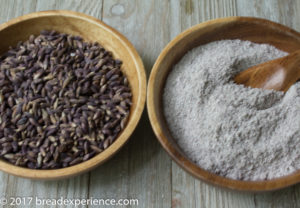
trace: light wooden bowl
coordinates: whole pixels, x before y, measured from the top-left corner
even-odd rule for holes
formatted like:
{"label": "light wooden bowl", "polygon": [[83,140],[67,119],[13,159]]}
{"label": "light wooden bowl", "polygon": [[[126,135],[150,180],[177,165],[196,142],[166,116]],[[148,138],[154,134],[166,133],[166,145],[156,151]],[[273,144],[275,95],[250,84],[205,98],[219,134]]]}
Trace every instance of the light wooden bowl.
{"label": "light wooden bowl", "polygon": [[136,127],[143,111],[146,97],[146,77],[142,61],[134,47],[125,37],[115,30],[97,19],[81,13],[66,11],[47,11],[43,12],[32,13],[9,21],[0,26],[0,54],[6,51],[9,46],[15,46],[17,42],[27,40],[31,34],[39,34],[41,30],[53,30],[74,35],[78,35],[82,37],[87,41],[99,42],[105,48],[113,53],[113,57],[123,60],[122,70],[128,79],[132,90],[133,97],[129,120],[125,128],[113,144],[109,146],[106,150],[87,161],[81,163],[77,165],[65,168],[50,170],[35,170],[16,166],[1,160],[0,161],[0,170],[18,176],[35,179],[55,179],[64,178],[77,175],[90,170],[103,163],[116,153],[126,142]]}
{"label": "light wooden bowl", "polygon": [[300,33],[279,24],[267,20],[254,18],[240,17],[232,17],[228,18],[218,19],[199,24],[187,30],[180,34],[166,46],[159,56],[153,67],[149,80],[147,98],[147,107],[152,127],[159,141],[163,147],[176,162],[183,168],[194,176],[206,182],[231,189],[250,191],[265,191],[278,189],[292,185],[296,183],[300,182],[300,171],[290,175],[273,180],[261,181],[243,181],[228,179],[204,170],[188,159],[181,150],[172,137],[170,133],[163,114],[162,103],[162,94],[166,78],[173,65],[177,63],[186,52],[195,47],[213,41],[224,39],[236,39],[249,40],[258,43],[267,43],[287,52],[292,52],[300,48]]}

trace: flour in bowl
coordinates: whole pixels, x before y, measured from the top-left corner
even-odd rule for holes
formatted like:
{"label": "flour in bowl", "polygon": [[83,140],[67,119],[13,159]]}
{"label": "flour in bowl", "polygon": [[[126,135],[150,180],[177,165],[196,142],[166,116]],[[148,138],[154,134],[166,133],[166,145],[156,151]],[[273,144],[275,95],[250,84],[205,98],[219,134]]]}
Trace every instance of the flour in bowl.
{"label": "flour in bowl", "polygon": [[210,43],[196,48],[190,51],[174,66],[167,79],[163,96],[164,113],[171,133],[185,154],[193,161],[202,168],[225,177],[241,180],[267,180],[287,175],[294,172],[300,168],[300,83],[296,83],[285,93],[277,91],[250,88],[235,84],[233,79],[237,73],[254,65],[287,55],[286,53],[266,44],[258,44],[247,41],[235,40],[223,40]]}

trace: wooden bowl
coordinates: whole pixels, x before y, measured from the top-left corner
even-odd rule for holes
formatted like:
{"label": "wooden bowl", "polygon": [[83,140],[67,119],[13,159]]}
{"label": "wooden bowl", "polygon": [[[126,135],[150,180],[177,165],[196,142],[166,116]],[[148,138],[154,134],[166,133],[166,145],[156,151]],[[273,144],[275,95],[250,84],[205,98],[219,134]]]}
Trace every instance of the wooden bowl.
{"label": "wooden bowl", "polygon": [[106,49],[112,52],[114,57],[123,60],[122,70],[128,79],[132,90],[132,105],[129,120],[126,127],[120,134],[114,143],[101,153],[90,159],[77,165],[65,168],[50,170],[37,170],[19,167],[11,164],[4,161],[0,160],[0,170],[18,176],[35,179],[55,179],[64,178],[77,175],[90,170],[103,163],[116,153],[126,142],[136,127],[144,108],[146,96],[146,77],[142,61],[132,44],[122,35],[114,29],[108,26],[99,20],[95,18],[80,13],[68,11],[47,11],[43,12],[32,13],[9,21],[0,26],[0,54],[4,53],[11,46],[15,46],[17,42],[27,40],[31,34],[39,34],[41,30],[53,30],[83,37],[85,41],[99,42]]}
{"label": "wooden bowl", "polygon": [[194,176],[206,182],[220,186],[232,189],[250,191],[265,191],[278,189],[292,185],[300,181],[300,171],[290,175],[272,180],[260,181],[242,181],[229,179],[204,170],[188,159],[180,149],[171,135],[165,120],[162,107],[162,94],[166,79],[171,69],[181,58],[185,53],[195,47],[214,41],[224,39],[238,39],[247,40],[258,43],[267,43],[287,52],[292,52],[300,48],[300,33],[282,25],[266,20],[262,19],[243,17],[229,17],[205,22],[195,26],[187,30],[180,34],[166,46],[159,56],[153,67],[149,80],[147,98],[147,107],[152,127],[159,141],[163,147],[174,160],[184,169]]}

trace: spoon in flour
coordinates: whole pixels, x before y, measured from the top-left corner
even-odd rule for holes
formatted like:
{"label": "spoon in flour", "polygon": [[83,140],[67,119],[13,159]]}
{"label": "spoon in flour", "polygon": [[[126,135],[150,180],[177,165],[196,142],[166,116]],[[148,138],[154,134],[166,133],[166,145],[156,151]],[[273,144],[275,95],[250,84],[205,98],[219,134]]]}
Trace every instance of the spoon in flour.
{"label": "spoon in flour", "polygon": [[233,80],[238,84],[242,84],[254,88],[271,89],[279,91],[283,91],[286,92],[290,87],[292,85],[300,79],[300,49],[284,57],[269,61],[249,68],[239,73]]}

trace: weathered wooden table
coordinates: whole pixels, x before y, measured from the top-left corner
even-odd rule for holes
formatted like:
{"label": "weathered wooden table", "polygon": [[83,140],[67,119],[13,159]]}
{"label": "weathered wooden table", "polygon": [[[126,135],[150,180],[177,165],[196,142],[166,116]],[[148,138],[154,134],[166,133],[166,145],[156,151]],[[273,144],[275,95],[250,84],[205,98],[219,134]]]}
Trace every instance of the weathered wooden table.
{"label": "weathered wooden table", "polygon": [[[164,151],[153,134],[145,111],[141,121],[130,141],[115,157],[93,171],[72,179],[59,181],[35,181],[19,178],[2,173],[0,173],[0,197],[32,196],[42,198],[87,198],[91,197],[120,199],[125,198],[135,198],[139,200],[139,205],[134,207],[156,208],[167,207],[208,207],[227,207],[231,208],[256,207],[300,207],[300,184],[283,190],[270,193],[255,194],[251,193],[242,193],[225,190],[206,184],[196,179],[177,166]],[[163,47],[180,32],[191,26],[210,19],[227,16],[253,16],[266,18],[286,25],[300,31],[300,0],[188,0],[184,1],[176,0],[129,0],[125,1],[107,0],[0,0],[0,19],[1,23],[18,16],[35,11],[61,9],[79,11],[96,17],[123,33],[135,46],[142,58],[148,75],[151,70],[152,66]],[[3,207],[13,207],[7,205]]]}

